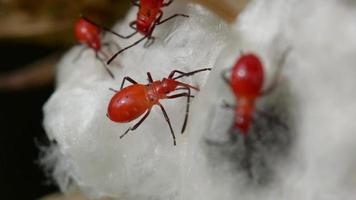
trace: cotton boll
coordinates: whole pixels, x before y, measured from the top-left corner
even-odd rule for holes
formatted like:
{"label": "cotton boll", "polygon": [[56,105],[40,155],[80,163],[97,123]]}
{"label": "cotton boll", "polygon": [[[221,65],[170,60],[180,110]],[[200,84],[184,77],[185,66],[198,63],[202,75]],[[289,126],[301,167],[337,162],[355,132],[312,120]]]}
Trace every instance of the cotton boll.
{"label": "cotton boll", "polygon": [[[223,23],[209,12],[198,6],[186,6],[182,5],[178,6],[178,10],[171,9],[165,10],[164,18],[178,12],[188,14],[189,18],[178,17],[164,24],[157,26],[154,35],[156,39],[155,43],[148,48],[143,48],[143,43],[133,47],[117,57],[115,61],[119,66],[114,63],[108,67],[115,73],[115,81],[110,78],[99,61],[94,58],[93,52],[89,51],[85,52],[77,62],[72,62],[79,52],[79,47],[74,48],[64,56],[58,67],[58,82],[56,90],[44,107],[45,116],[44,125],[49,137],[57,142],[61,153],[56,155],[66,158],[71,167],[67,169],[75,182],[80,188],[93,197],[108,196],[115,198],[136,199],[179,199],[180,176],[185,171],[181,169],[181,158],[185,155],[184,150],[187,132],[183,135],[180,134],[185,112],[186,99],[161,100],[169,116],[177,138],[177,146],[173,146],[173,141],[167,124],[160,109],[155,106],[152,110],[150,115],[140,127],[123,138],[119,138],[129,127],[134,125],[137,120],[130,123],[116,123],[111,121],[106,117],[107,107],[110,99],[114,94],[109,88],[119,90],[123,77],[129,76],[140,83],[147,84],[146,72],[150,72],[156,81],[168,76],[171,71],[175,69],[187,72],[203,68],[212,67],[224,44],[224,34],[228,29]],[[195,86],[202,87],[209,72],[204,72],[191,76],[180,80]],[[128,19],[113,29],[118,32],[130,33],[127,21],[135,15],[136,10],[132,10],[128,15]],[[130,40],[120,40],[114,36],[107,35],[105,39],[117,41],[121,47],[128,45],[135,41],[139,36]],[[194,91],[193,95],[200,95]],[[193,125],[188,122],[188,126]]]}
{"label": "cotton boll", "polygon": [[[193,103],[192,117],[191,122],[196,126],[191,126],[189,132],[189,142],[187,152],[196,152],[187,155],[184,168],[188,169],[184,177],[185,186],[183,190],[183,199],[187,199],[193,194],[200,199],[233,199],[237,197],[244,199],[258,199],[265,195],[266,188],[273,179],[276,168],[281,164],[280,160],[289,154],[291,147],[291,140],[294,131],[291,113],[288,107],[293,103],[290,98],[287,80],[281,81],[275,90],[270,94],[257,100],[256,114],[248,137],[249,146],[245,145],[239,130],[231,128],[235,112],[223,107],[223,102],[226,101],[234,105],[236,100],[232,93],[230,86],[223,81],[222,72],[226,69],[230,69],[239,58],[242,49],[243,53],[253,53],[259,56],[265,67],[265,71],[276,71],[278,63],[288,45],[286,44],[278,46],[274,40],[269,45],[262,48],[257,45],[243,43],[240,36],[236,33],[236,37],[229,37],[228,45],[218,58],[214,68],[203,90]],[[257,111],[268,112],[268,116],[260,115]],[[204,114],[197,111],[205,109]],[[265,82],[266,88],[270,82]],[[280,44],[285,41],[281,38]],[[264,50],[270,50],[265,54]],[[270,77],[279,79],[281,77]],[[266,54],[271,55],[267,58]]]}
{"label": "cotton boll", "polygon": [[[292,52],[289,58],[289,67],[286,66],[285,74],[289,80],[290,90],[295,103],[294,116],[296,116],[297,144],[293,152],[293,160],[278,171],[281,183],[274,186],[276,191],[282,189],[285,198],[290,199],[350,199],[354,197],[353,186],[345,183],[350,183],[352,177],[345,174],[355,173],[355,167],[354,160],[350,152],[354,145],[354,127],[350,119],[354,118],[353,106],[355,97],[350,93],[356,86],[353,79],[355,61],[354,57],[355,51],[355,40],[352,39],[355,34],[355,7],[342,1],[276,1],[267,2],[257,1],[251,4],[250,11],[244,12],[237,27],[248,40],[261,42],[262,45],[269,41],[270,36],[276,35],[276,29],[279,33],[291,46]],[[261,30],[266,30],[263,34]],[[262,18],[258,16],[267,16]]]}
{"label": "cotton boll", "polygon": [[[190,15],[190,18],[178,18],[157,27],[154,33],[157,42],[146,50],[141,43],[118,56],[110,67],[117,79],[112,80],[90,51],[85,52],[77,63],[72,62],[80,48],[74,48],[64,56],[58,67],[58,82],[56,91],[44,107],[45,116],[44,125],[50,138],[57,141],[58,147],[53,155],[58,156],[55,176],[64,191],[70,178],[92,197],[109,196],[115,199],[173,199],[189,200],[193,199],[216,200],[244,199],[249,200],[263,199],[314,200],[351,200],[355,197],[356,161],[352,153],[356,145],[355,127],[353,121],[356,116],[354,99],[356,51],[355,4],[350,1],[336,1],[256,0],[251,2],[235,24],[232,30],[201,7],[182,4],[165,8],[165,17],[177,12]],[[168,127],[159,109],[154,108],[148,118],[139,128],[120,140],[119,136],[132,124],[120,124],[109,121],[105,116],[108,103],[113,94],[108,88],[119,89],[123,76],[129,76],[141,83],[147,83],[146,71],[150,71],[155,79],[166,77],[172,69],[187,71],[213,66],[211,74],[204,72],[181,80],[190,84],[199,86],[201,90],[192,101],[187,129],[183,135],[178,134],[183,122],[186,99],[162,101],[169,115],[177,137],[177,146],[173,147]],[[264,90],[273,82],[278,64],[283,54],[287,52],[278,86],[272,93],[258,100],[257,109],[267,112],[271,117],[256,114],[249,138],[251,146],[245,146],[239,136],[233,144],[213,145],[206,141],[221,143],[231,142],[231,134],[240,134],[230,129],[234,113],[221,107],[223,100],[233,104],[235,100],[228,85],[221,79],[221,70],[231,68],[241,52],[255,52],[262,61],[266,75]],[[133,10],[125,20],[113,28],[119,33],[131,33],[127,23],[136,17]],[[121,47],[127,46],[141,37],[123,40],[107,35],[105,39],[117,41]],[[276,118],[286,124],[287,128],[281,126]]]}
{"label": "cotton boll", "polygon": [[[278,90],[259,104],[263,109],[275,105],[277,115],[288,122],[290,136],[282,134],[276,135],[279,131],[274,130],[270,136],[282,139],[282,149],[262,151],[256,161],[265,160],[272,166],[274,181],[270,184],[261,188],[249,184],[245,177],[236,171],[232,174],[234,159],[227,161],[222,158],[231,152],[235,152],[235,160],[239,160],[243,150],[242,146],[227,147],[222,151],[217,148],[208,150],[208,157],[193,155],[187,157],[187,166],[191,165],[199,159],[199,167],[188,174],[187,180],[195,174],[201,174],[201,183],[205,182],[214,185],[207,196],[226,194],[244,199],[316,199],[350,199],[354,197],[352,178],[346,174],[355,173],[355,162],[350,153],[354,147],[354,127],[349,120],[354,118],[352,109],[354,96],[350,91],[354,90],[353,66],[355,62],[353,54],[355,49],[351,35],[355,35],[353,22],[355,18],[353,14],[354,7],[350,8],[339,2],[305,1],[253,1],[242,15],[236,26],[238,38],[234,48],[226,49],[218,60],[216,66],[207,83],[210,92],[203,91],[200,96],[194,103],[203,105],[209,112],[217,115],[200,115],[194,118],[197,127],[193,127],[197,133],[190,137],[190,141],[196,139],[196,144],[200,144],[201,138],[211,138],[210,130],[223,130],[219,133],[226,133],[226,127],[232,122],[221,118],[229,115],[219,114],[219,102],[223,98],[231,102],[231,95],[226,94],[227,89],[223,89],[219,69],[220,65],[225,66],[231,66],[239,50],[256,52],[260,55],[264,62],[267,74],[271,74],[275,62],[285,49],[292,48],[283,70],[283,79]],[[191,143],[190,151],[205,153],[199,146]],[[262,118],[256,120],[255,124],[264,128],[271,127],[263,125]],[[192,185],[186,187],[188,197],[193,193]],[[216,121],[221,122],[219,127],[208,128],[217,125]],[[202,132],[200,127],[205,124],[206,128]],[[283,153],[279,156],[271,152]],[[270,147],[279,147],[278,143]],[[266,83],[271,82],[271,75]],[[199,191],[197,187],[194,192]]]}

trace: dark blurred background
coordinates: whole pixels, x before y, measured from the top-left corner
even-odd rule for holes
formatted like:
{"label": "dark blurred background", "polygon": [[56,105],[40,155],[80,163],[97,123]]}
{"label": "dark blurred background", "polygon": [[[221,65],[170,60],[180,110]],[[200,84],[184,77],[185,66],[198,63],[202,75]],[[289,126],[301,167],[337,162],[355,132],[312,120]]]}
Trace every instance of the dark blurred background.
{"label": "dark blurred background", "polygon": [[124,16],[131,5],[129,0],[79,0],[75,1],[65,0],[9,0],[0,2],[0,102],[1,110],[0,117],[1,121],[0,148],[0,177],[1,199],[38,199],[50,193],[57,192],[57,187],[47,178],[38,162],[39,152],[38,144],[43,145],[49,144],[42,126],[43,115],[42,106],[50,96],[54,89],[54,67],[63,52],[75,44],[73,32],[73,25],[81,13],[106,26],[111,26],[113,22]]}

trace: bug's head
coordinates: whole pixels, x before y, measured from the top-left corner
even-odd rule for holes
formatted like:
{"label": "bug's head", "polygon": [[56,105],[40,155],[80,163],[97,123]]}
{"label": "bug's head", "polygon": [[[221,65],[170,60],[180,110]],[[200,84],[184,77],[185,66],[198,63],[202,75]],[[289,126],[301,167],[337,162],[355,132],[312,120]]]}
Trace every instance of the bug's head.
{"label": "bug's head", "polygon": [[174,91],[177,87],[179,84],[179,82],[169,78],[163,78],[162,80],[162,84],[161,91],[163,94],[167,94]]}

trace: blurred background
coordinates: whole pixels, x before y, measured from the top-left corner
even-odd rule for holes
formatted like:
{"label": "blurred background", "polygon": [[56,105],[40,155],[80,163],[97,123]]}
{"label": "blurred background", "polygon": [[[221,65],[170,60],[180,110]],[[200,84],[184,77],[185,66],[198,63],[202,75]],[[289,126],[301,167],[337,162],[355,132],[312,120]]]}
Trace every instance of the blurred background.
{"label": "blurred background", "polygon": [[49,97],[54,89],[54,73],[55,65],[62,53],[75,44],[73,33],[73,23],[78,19],[80,12],[109,27],[118,19],[124,16],[126,12],[131,5],[130,0],[79,0],[75,1],[65,0],[0,0],[0,101],[1,111],[0,115],[2,130],[0,137],[0,161],[1,199],[38,199],[50,193],[57,192],[57,188],[45,175],[38,162],[40,152],[39,147],[48,144],[42,125],[42,106]]}

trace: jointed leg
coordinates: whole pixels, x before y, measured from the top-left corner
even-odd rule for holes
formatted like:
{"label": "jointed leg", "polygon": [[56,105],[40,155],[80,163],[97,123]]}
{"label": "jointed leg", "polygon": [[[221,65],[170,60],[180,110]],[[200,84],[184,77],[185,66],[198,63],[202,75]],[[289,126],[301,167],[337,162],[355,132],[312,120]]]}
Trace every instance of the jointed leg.
{"label": "jointed leg", "polygon": [[143,40],[147,38],[147,36],[144,36],[144,37],[140,39],[134,43],[122,49],[113,55],[107,62],[107,64],[109,64],[121,53],[134,46],[138,44],[143,41]]}
{"label": "jointed leg", "polygon": [[277,86],[278,82],[279,82],[282,70],[282,68],[285,62],[287,56],[291,49],[290,46],[282,55],[280,60],[279,61],[277,65],[277,68],[275,73],[273,82],[271,84],[268,88],[263,91],[262,90],[262,95],[267,95],[273,91]]}
{"label": "jointed leg", "polygon": [[126,80],[132,83],[133,84],[137,84],[137,82],[131,78],[127,76],[126,75],[123,79],[120,89],[121,91],[123,87]]}
{"label": "jointed leg", "polygon": [[81,45],[81,49],[78,54],[72,61],[74,63],[80,58],[85,50],[89,50],[88,49],[86,46],[79,44]]}
{"label": "jointed leg", "polygon": [[149,83],[153,83],[153,79],[150,73],[151,72],[147,72],[148,79]]}
{"label": "jointed leg", "polygon": [[277,124],[278,124],[282,127],[287,130],[289,129],[287,124],[284,122],[279,118],[278,117],[271,114],[265,111],[261,110],[256,110],[256,112],[257,114],[267,118],[268,119],[272,121]]}
{"label": "jointed leg", "polygon": [[224,108],[230,109],[234,109],[237,107],[234,105],[232,105],[228,103],[224,100],[223,99],[222,106]]}
{"label": "jointed leg", "polygon": [[132,33],[126,36],[121,35],[107,28],[103,27],[104,30],[109,32],[123,39],[128,39],[132,37],[133,36],[139,32],[136,30]]}
{"label": "jointed leg", "polygon": [[136,31],[133,33],[129,35],[125,36],[122,35],[117,33],[106,27],[100,25],[89,19],[84,16],[81,16],[81,18],[82,18],[88,22],[102,29],[115,35],[121,38],[126,39],[130,38],[131,37],[137,33],[137,31]]}
{"label": "jointed leg", "polygon": [[[202,69],[201,69],[189,72],[186,73],[178,70],[174,70],[170,73],[169,78],[173,79],[175,80],[186,76],[190,76],[200,72],[206,71],[210,71],[212,69],[210,68],[204,68]],[[175,73],[181,74],[180,75],[174,78],[173,77]]]}
{"label": "jointed leg", "polygon": [[224,69],[221,73],[222,78],[227,85],[230,85],[230,81],[227,76],[227,73],[231,70],[229,69]]}
{"label": "jointed leg", "polygon": [[186,111],[184,120],[183,125],[181,131],[182,135],[185,130],[188,119],[189,109],[191,93],[191,89],[189,88],[185,88],[187,91],[187,93],[182,93],[170,96],[167,96],[168,99],[170,99],[182,97],[187,97]]}
{"label": "jointed leg", "polygon": [[170,120],[163,106],[159,103],[158,104],[160,107],[169,126],[173,139],[174,146],[176,146],[176,140],[174,132],[170,122]]}
{"label": "jointed leg", "polygon": [[131,21],[129,25],[130,27],[131,28],[135,30],[137,30],[136,25],[136,21],[132,21],[132,23]]}
{"label": "jointed leg", "polygon": [[155,40],[155,37],[151,36],[150,35],[147,39],[147,40],[144,45],[145,48],[147,48],[153,44]]}
{"label": "jointed leg", "polygon": [[163,3],[162,7],[165,7],[170,5],[173,1],[174,0],[170,0],[166,3]]}
{"label": "jointed leg", "polygon": [[111,46],[114,46],[118,51],[120,48],[120,46],[116,43],[113,41],[111,42],[107,42],[102,44],[103,47],[106,46],[108,47],[110,51],[112,51]]}
{"label": "jointed leg", "polygon": [[188,15],[182,14],[176,14],[172,15],[173,16],[166,18],[168,19],[162,20],[164,21],[157,20],[155,24],[158,25],[162,24],[174,18],[179,16],[184,17],[190,17]]}
{"label": "jointed leg", "polygon": [[120,137],[121,140],[129,131],[132,131],[138,128],[142,123],[148,116],[150,113],[151,109],[149,109],[144,116],[144,117],[141,118],[139,122],[134,125],[134,126],[127,129],[124,134],[123,133]]}
{"label": "jointed leg", "polygon": [[116,93],[118,92],[119,91],[112,88],[109,88],[109,90],[115,93]]}
{"label": "jointed leg", "polygon": [[104,60],[100,58],[97,52],[96,51],[95,56],[102,64],[102,65],[108,73],[113,79],[115,78],[114,75],[106,65],[104,61],[102,61]]}

